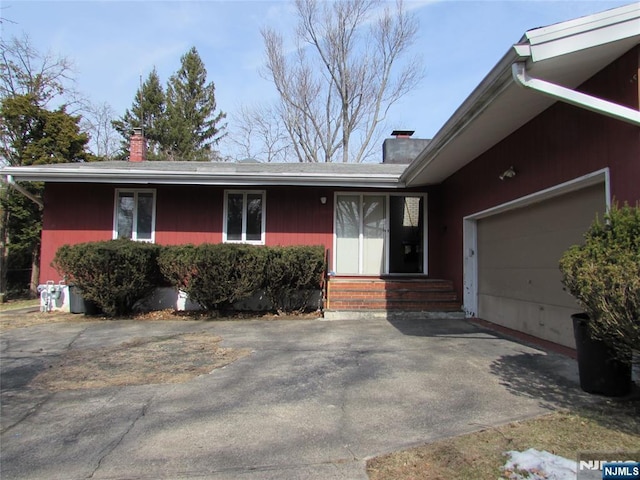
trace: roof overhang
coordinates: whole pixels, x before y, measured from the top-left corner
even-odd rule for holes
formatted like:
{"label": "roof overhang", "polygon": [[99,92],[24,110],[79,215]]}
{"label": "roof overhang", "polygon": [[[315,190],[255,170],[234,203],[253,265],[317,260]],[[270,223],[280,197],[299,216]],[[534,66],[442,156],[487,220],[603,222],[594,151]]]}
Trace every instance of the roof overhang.
{"label": "roof overhang", "polygon": [[54,183],[100,183],[130,185],[206,185],[229,186],[301,186],[379,188],[402,188],[405,184],[399,180],[406,165],[361,164],[348,166],[344,168],[340,165],[333,166],[294,164],[288,169],[286,164],[196,164],[192,162],[145,162],[137,164],[126,162],[97,162],[92,164],[74,164],[46,165],[23,167],[6,167],[0,170],[0,174],[14,181],[34,181]]}
{"label": "roof overhang", "polygon": [[100,162],[85,164],[67,164],[1,168],[0,175],[15,181],[30,181],[80,183],[101,183],[147,185],[153,184],[243,186],[303,186],[373,188],[393,189],[438,184],[551,106],[557,100],[517,85],[512,75],[513,64],[524,62],[527,74],[573,90],[640,42],[640,4],[636,3],[596,14],[526,32],[520,42],[510,48],[502,58],[438,132],[428,145],[409,166],[388,164],[241,164],[182,162]]}
{"label": "roof overhang", "polygon": [[512,75],[512,64],[525,61],[527,72],[531,75],[573,90],[640,42],[640,4],[636,3],[596,14],[526,32],[521,41],[508,50],[503,57],[437,133],[429,144],[405,171],[400,179],[408,186],[438,184],[551,106],[556,100],[527,89],[522,88],[514,82]]}

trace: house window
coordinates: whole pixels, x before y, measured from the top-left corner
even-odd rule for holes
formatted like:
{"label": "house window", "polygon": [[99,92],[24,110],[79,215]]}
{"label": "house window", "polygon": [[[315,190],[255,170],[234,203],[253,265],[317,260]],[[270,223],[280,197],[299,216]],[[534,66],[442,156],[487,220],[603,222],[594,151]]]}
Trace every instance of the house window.
{"label": "house window", "polygon": [[118,189],[116,192],[116,198],[114,228],[114,239],[127,238],[131,240],[153,242],[155,234],[155,190],[148,189],[140,190]]}
{"label": "house window", "polygon": [[225,191],[225,207],[223,237],[223,242],[251,243],[260,244],[264,244],[265,240],[265,191]]}

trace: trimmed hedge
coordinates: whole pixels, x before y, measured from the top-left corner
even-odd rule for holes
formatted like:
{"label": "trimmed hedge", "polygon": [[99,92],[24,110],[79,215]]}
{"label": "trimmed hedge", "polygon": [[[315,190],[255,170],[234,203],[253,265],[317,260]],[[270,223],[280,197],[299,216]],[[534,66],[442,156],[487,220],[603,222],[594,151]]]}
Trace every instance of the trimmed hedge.
{"label": "trimmed hedge", "polygon": [[271,247],[267,250],[268,256],[265,269],[264,288],[275,310],[282,311],[300,310],[304,308],[310,295],[316,290],[322,289],[325,269],[325,252],[323,246],[288,246],[286,247]]}
{"label": "trimmed hedge", "polygon": [[82,292],[84,299],[92,301],[98,305],[106,315],[113,316],[125,315],[131,313],[134,304],[149,295],[162,281],[157,262],[160,247],[153,244],[121,239],[101,242],[92,242],[73,245],[64,245],[57,251],[52,265],[68,282],[76,285]]}
{"label": "trimmed hedge", "polygon": [[245,245],[223,244],[203,244],[196,246],[191,245],[164,247],[159,257],[160,270],[173,285],[187,293],[190,299],[197,302],[207,310],[229,310],[233,303],[252,294],[256,290],[262,286],[263,282],[266,257],[262,248]]}
{"label": "trimmed hedge", "polygon": [[169,246],[161,247],[153,244],[123,240],[64,245],[57,251],[53,265],[67,281],[76,285],[82,292],[84,299],[95,302],[106,315],[117,316],[130,314],[135,303],[151,294],[156,287],[168,283],[187,293],[190,299],[198,303],[206,310],[230,310],[235,302],[248,298],[255,292],[263,290],[275,311],[302,310],[312,292],[322,289],[325,269],[324,246],[302,246],[272,247],[231,244],[210,244]]}
{"label": "trimmed hedge", "polygon": [[304,296],[314,290],[318,290],[322,288],[325,265],[323,246],[302,246],[272,247],[229,244],[203,244],[196,246],[190,245],[163,247],[158,260],[161,272],[175,287],[186,292],[190,298],[207,310],[229,310],[236,301],[247,298],[260,289],[264,289],[272,304],[273,309],[279,311],[288,311],[299,308],[306,298],[291,299],[299,292]]}

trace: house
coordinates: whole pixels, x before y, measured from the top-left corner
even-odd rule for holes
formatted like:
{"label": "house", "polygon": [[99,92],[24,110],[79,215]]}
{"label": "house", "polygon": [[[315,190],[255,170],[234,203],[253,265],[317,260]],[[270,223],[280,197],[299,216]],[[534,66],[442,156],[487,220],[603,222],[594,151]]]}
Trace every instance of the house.
{"label": "house", "polygon": [[[562,251],[580,240],[594,218],[614,200],[634,204],[640,200],[640,116],[639,107],[640,7],[638,3],[527,32],[500,60],[430,142],[420,145],[408,165],[386,157],[382,164],[289,164],[142,162],[144,142],[134,135],[131,161],[4,168],[1,173],[10,181],[46,181],[41,280],[58,279],[49,263],[62,244],[123,237],[166,244],[213,242],[237,242],[272,245],[321,244],[328,250],[331,271],[327,310],[380,310],[457,311],[462,305],[467,316],[477,317],[563,345],[574,346],[569,315],[578,310],[574,301],[562,288],[557,264]],[[389,151],[404,151],[411,138],[394,138],[387,145]]]}

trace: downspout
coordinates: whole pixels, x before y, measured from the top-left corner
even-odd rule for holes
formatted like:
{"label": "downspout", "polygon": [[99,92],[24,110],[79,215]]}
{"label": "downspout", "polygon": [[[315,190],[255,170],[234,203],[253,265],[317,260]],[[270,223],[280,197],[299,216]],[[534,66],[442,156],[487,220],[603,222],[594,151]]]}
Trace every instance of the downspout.
{"label": "downspout", "polygon": [[640,126],[640,111],[605,100],[539,79],[531,77],[527,74],[525,62],[517,62],[512,64],[512,75],[515,83],[522,87],[530,89],[564,102],[582,108],[614,118],[636,126]]}
{"label": "downspout", "polygon": [[6,183],[15,189],[20,193],[38,205],[40,209],[44,209],[44,205],[41,199],[34,195],[23,187],[17,183],[15,181],[12,175],[6,175],[4,179],[5,179]]}

